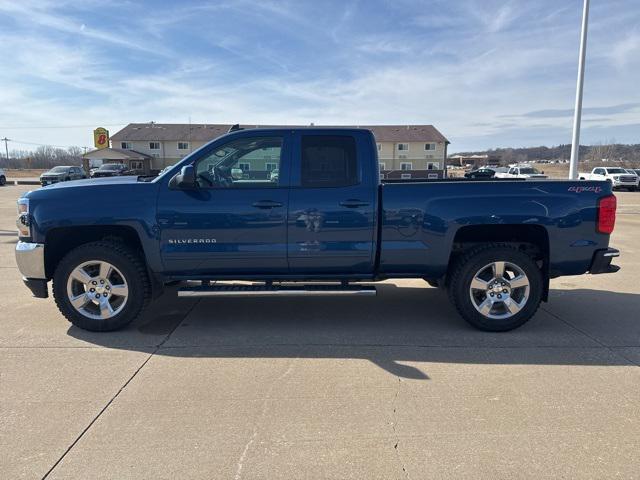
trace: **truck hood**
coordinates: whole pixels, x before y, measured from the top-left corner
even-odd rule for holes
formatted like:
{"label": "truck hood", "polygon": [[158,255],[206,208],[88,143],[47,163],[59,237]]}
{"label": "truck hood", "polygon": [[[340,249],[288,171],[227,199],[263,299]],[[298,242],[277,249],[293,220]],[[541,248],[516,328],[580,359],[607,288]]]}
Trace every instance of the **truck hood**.
{"label": "truck hood", "polygon": [[94,195],[119,195],[117,188],[125,189],[122,192],[128,191],[127,185],[149,185],[149,182],[138,182],[138,177],[134,176],[117,176],[115,177],[106,177],[95,179],[88,179],[78,180],[56,183],[34,190],[27,192],[22,196],[35,200],[46,199],[63,198],[70,194],[82,191],[82,195],[86,195],[89,198]]}
{"label": "truck hood", "polygon": [[99,186],[118,184],[129,184],[138,182],[138,176],[114,176],[112,177],[102,177],[90,179],[77,180],[55,184],[41,188],[44,190],[50,190],[64,188],[70,188]]}

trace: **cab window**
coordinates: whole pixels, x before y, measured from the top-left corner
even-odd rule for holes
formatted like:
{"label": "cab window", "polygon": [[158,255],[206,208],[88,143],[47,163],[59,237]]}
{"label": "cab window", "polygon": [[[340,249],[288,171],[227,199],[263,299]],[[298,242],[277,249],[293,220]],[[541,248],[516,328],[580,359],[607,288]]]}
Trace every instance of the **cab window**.
{"label": "cab window", "polygon": [[358,170],[355,139],[351,136],[305,135],[302,137],[301,174],[301,185],[308,188],[329,187],[344,187],[358,184]]}
{"label": "cab window", "polygon": [[196,180],[201,188],[266,188],[277,187],[279,183],[279,173],[283,140],[282,137],[244,137],[217,147],[196,163]]}

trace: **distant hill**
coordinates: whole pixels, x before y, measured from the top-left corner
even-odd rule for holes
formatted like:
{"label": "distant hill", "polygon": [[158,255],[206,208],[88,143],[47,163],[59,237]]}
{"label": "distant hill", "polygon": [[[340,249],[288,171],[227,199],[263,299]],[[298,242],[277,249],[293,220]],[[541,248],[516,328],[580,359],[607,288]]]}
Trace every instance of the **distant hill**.
{"label": "distant hill", "polygon": [[[483,151],[465,152],[457,152],[453,155],[487,155],[500,158],[502,164],[507,164],[515,162],[521,162],[543,160],[569,160],[571,153],[571,144],[565,144],[551,147],[544,146],[523,148],[505,148],[491,149]],[[627,145],[623,144],[613,144],[607,145],[602,144],[590,146],[580,146],[580,159],[589,162],[615,161],[635,163],[640,163],[640,144]]]}

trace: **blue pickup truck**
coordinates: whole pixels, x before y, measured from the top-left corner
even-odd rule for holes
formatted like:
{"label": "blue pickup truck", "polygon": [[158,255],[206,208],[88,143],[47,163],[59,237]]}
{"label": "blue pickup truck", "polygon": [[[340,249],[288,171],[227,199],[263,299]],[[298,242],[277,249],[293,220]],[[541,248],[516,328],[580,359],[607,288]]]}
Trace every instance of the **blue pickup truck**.
{"label": "blue pickup truck", "polygon": [[419,278],[445,290],[461,316],[474,326],[487,331],[506,331],[520,326],[533,316],[541,301],[547,301],[550,278],[566,275],[607,273],[619,270],[610,261],[620,253],[608,245],[615,221],[616,200],[609,183],[597,181],[478,180],[380,181],[376,142],[369,130],[338,128],[239,129],[216,139],[196,151],[157,178],[123,177],[65,182],[26,193],[18,202],[19,243],[16,248],[17,263],[26,283],[36,297],[47,298],[50,279],[57,307],[70,322],[81,328],[96,331],[120,329],[139,316],[151,298],[162,294],[165,284],[178,283],[180,297],[319,295],[376,295],[374,282],[392,278]]}

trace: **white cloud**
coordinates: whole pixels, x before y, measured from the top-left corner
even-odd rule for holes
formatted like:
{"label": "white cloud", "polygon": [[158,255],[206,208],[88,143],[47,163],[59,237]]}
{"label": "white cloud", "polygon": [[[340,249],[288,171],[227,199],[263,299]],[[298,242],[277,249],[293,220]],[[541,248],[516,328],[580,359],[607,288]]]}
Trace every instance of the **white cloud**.
{"label": "white cloud", "polygon": [[615,64],[619,67],[625,67],[632,63],[636,64],[640,63],[640,34],[634,31],[633,33],[627,34],[625,38],[619,41],[613,46],[611,55]]}
{"label": "white cloud", "polygon": [[[370,19],[374,12],[369,4],[354,2],[334,13],[309,5],[244,0],[150,10],[148,15],[126,15],[127,4],[121,6],[123,23],[99,23],[71,4],[0,2],[0,22],[7,17],[18,27],[0,30],[0,44],[11,53],[12,68],[0,70],[0,117],[14,125],[93,125],[155,120],[175,122],[222,122],[308,124],[433,123],[454,142],[453,149],[492,145],[486,142],[521,145],[549,138],[544,143],[569,142],[570,117],[538,118],[519,115],[538,110],[572,108],[580,10],[522,1],[404,2],[389,2],[383,18]],[[627,19],[601,12],[593,17],[593,42],[589,49],[585,107],[626,104],[636,91],[640,38],[635,30],[629,31]],[[76,129],[19,131],[24,140],[57,144],[87,144],[92,128]],[[640,123],[637,109],[623,112],[606,112],[591,118],[596,134],[599,127]],[[612,61],[626,72],[622,76],[606,68]],[[16,136],[10,129],[0,135]]]}

